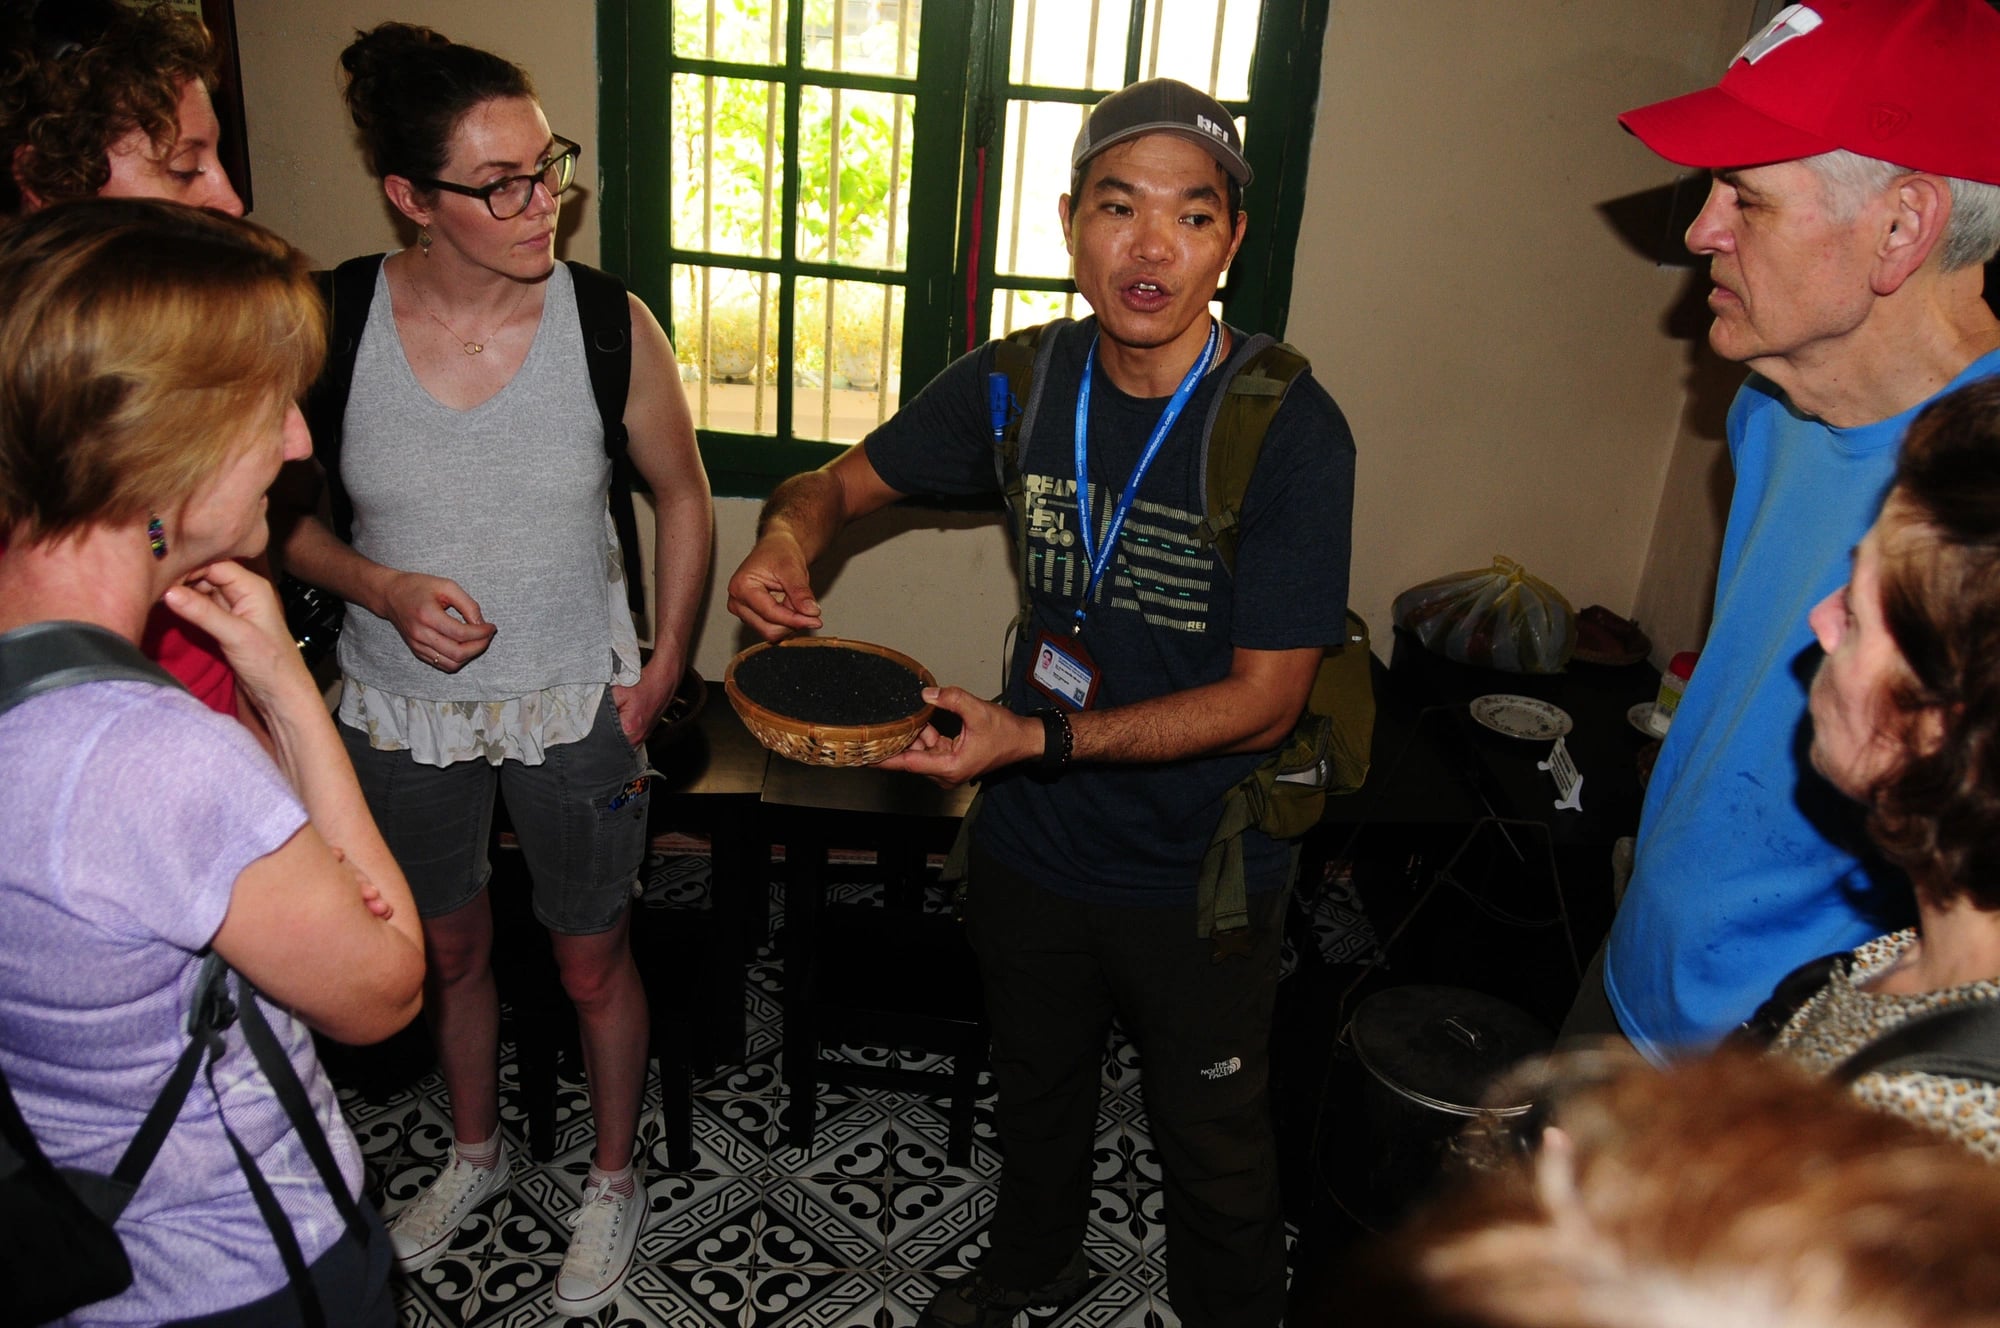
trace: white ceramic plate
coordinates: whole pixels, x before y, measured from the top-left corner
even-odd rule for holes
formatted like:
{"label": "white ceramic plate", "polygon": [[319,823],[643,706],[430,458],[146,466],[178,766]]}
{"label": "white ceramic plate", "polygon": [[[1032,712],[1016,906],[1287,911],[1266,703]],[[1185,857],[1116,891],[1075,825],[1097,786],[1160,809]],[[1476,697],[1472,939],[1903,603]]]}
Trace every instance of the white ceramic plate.
{"label": "white ceramic plate", "polygon": [[1534,698],[1512,694],[1488,694],[1475,699],[1469,704],[1472,717],[1483,726],[1503,735],[1528,740],[1551,741],[1570,732],[1573,726],[1571,717],[1561,708]]}
{"label": "white ceramic plate", "polygon": [[1657,708],[1657,703],[1648,701],[1635,704],[1628,709],[1626,716],[1630,725],[1649,738],[1657,739],[1664,736],[1663,732],[1653,727],[1653,717]]}

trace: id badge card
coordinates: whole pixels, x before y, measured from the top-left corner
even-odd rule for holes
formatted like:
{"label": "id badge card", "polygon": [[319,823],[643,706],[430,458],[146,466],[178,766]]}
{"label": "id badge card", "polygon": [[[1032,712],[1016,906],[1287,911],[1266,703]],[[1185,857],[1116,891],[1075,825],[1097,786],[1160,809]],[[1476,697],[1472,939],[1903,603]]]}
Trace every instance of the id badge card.
{"label": "id badge card", "polygon": [[1099,682],[1099,673],[1094,663],[1075,637],[1059,638],[1044,630],[1039,633],[1029,679],[1034,687],[1049,698],[1075,710],[1086,710],[1094,698]]}

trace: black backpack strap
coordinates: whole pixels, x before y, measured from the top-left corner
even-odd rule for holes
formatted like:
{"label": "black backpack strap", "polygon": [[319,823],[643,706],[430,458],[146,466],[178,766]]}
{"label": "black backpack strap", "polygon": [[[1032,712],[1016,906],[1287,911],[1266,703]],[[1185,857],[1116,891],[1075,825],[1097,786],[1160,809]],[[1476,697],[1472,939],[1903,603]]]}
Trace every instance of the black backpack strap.
{"label": "black backpack strap", "polygon": [[1831,1078],[1845,1085],[1869,1073],[1898,1074],[1924,1074],[2000,1084],[2000,1000],[1987,1000],[1952,1006],[1906,1021],[1861,1049],[1833,1071]]}
{"label": "black backpack strap", "polygon": [[146,659],[132,643],[102,627],[80,622],[44,621],[18,628],[0,637],[0,713],[40,694],[74,685],[114,679],[144,681],[177,688],[181,685],[156,664]]}
{"label": "black backpack strap", "polygon": [[[325,1317],[302,1250],[288,1219],[257,1163],[230,1125],[213,1072],[221,1053],[221,1031],[238,1018],[241,1008],[227,993],[226,980],[230,970],[212,953],[203,968],[202,991],[190,1020],[196,1042],[209,1045],[213,1053],[205,1057],[205,1070],[219,1121],[230,1144],[247,1187],[277,1249],[306,1328],[324,1328]],[[318,1127],[309,1114],[303,1124],[316,1131]],[[286,1107],[295,1130],[302,1124]],[[253,1004],[254,997],[246,998],[242,1006]]]}
{"label": "black backpack strap", "polygon": [[239,1025],[257,1063],[299,1137],[334,1202],[353,1233],[364,1246],[367,1242],[367,1224],[355,1199],[351,1195],[325,1135],[313,1111],[304,1086],[267,1021],[255,996],[247,987],[238,1005]]}
{"label": "black backpack strap", "polygon": [[[179,689],[180,683],[144,657],[132,643],[102,627],[81,622],[47,621],[27,625],[0,636],[0,714],[36,696],[75,685],[108,680],[134,680]],[[122,1212],[179,1113],[201,1058],[201,1045],[192,1043],[184,1052],[111,1177],[60,1168],[64,1181],[83,1203],[108,1226]],[[23,1158],[45,1161],[2,1078],[0,1083],[0,1124],[4,1124],[7,1141]]]}
{"label": "black backpack strap", "polygon": [[[163,1142],[178,1117],[196,1073],[205,1058],[219,1056],[222,1051],[222,1029],[228,1025],[230,1003],[226,985],[227,967],[212,952],[204,961],[197,978],[187,1026],[189,1041],[167,1082],[111,1174],[112,1181],[125,1188],[123,1198],[128,1199],[142,1181]],[[115,1211],[103,1214],[108,1222],[118,1216]]]}
{"label": "black backpack strap", "polygon": [[320,376],[306,396],[303,411],[313,438],[314,452],[328,483],[334,529],[344,542],[351,537],[353,506],[340,479],[339,462],[344,417],[360,342],[365,329],[381,264],[385,256],[381,253],[349,259],[332,270],[313,273],[328,311],[327,355]]}
{"label": "black backpack strap", "polygon": [[212,952],[205,961],[188,1029],[195,1044],[209,1048],[205,1069],[217,1106],[217,1116],[229,1140],[249,1190],[283,1263],[304,1324],[311,1328],[322,1328],[326,1320],[309,1268],[289,1220],[255,1160],[230,1125],[213,1073],[222,1048],[222,1031],[233,1023],[242,1031],[245,1042],[351,1234],[364,1249],[369,1242],[369,1230],[355,1197],[351,1195],[301,1082],[263,1014],[253,989],[237,974],[237,993],[232,997],[227,982],[233,971]]}
{"label": "black backpack strap", "polygon": [[629,432],[623,419],[629,394],[632,359],[631,311],[626,285],[613,275],[574,260],[567,260],[575,295],[592,393],[602,422],[605,450],[612,463],[612,492],[610,509],[622,552],[630,605],[635,613],[646,614],[644,570],[641,560],[633,493],[642,481],[631,468],[629,457]]}
{"label": "black backpack strap", "polygon": [[571,259],[567,263],[571,273],[593,394],[604,428],[606,451],[616,467],[624,464],[629,438],[623,419],[629,393],[632,357],[630,305],[626,285],[615,276]]}
{"label": "black backpack strap", "polygon": [[1760,1051],[1767,1049],[1805,1004],[1827,985],[1834,973],[1848,971],[1852,964],[1852,951],[1841,951],[1819,957],[1799,966],[1779,981],[1770,997],[1746,1020],[1725,1039],[1725,1048],[1743,1051]]}

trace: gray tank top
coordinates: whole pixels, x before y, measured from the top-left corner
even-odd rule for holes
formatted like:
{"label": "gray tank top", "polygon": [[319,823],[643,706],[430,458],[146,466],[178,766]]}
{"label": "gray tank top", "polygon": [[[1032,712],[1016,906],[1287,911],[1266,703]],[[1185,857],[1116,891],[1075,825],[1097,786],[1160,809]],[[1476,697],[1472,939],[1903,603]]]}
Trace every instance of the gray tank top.
{"label": "gray tank top", "polygon": [[397,332],[385,275],[380,274],[357,356],[346,412],[340,471],[354,505],[353,544],[359,553],[384,566],[450,578],[465,589],[497,631],[488,650],[456,674],[443,674],[415,659],[391,623],[352,605],[338,645],[342,672],[371,686],[406,697],[442,700],[504,700],[566,684],[606,683],[613,674],[612,613],[631,619],[622,591],[622,567],[607,504],[610,467],[590,385],[570,272],[559,262],[548,280],[541,322],[525,362],[507,385],[486,401],[464,412],[442,405],[416,380]]}

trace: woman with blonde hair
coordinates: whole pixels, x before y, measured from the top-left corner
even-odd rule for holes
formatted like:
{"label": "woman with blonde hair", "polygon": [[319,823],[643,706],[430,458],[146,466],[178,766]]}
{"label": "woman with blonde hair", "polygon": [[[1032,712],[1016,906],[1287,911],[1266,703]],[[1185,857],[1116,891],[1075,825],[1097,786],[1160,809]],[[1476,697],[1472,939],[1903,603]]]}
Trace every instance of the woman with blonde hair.
{"label": "woman with blonde hair", "polygon": [[[159,1155],[114,1224],[134,1276],[125,1292],[76,1312],[70,1323],[296,1323],[310,1294],[331,1323],[390,1323],[388,1239],[360,1196],[362,1160],[314,1054],[311,1030],[356,1043],[387,1037],[414,1017],[421,1001],[422,937],[406,883],[374,826],[320,695],[290,639],[270,585],[232,560],[261,552],[267,539],[264,494],[283,460],[306,455],[307,433],[294,400],[316,373],[323,349],[322,313],[302,256],[268,231],[216,213],[148,200],[98,200],[54,205],[0,231],[0,600],[0,655],[57,629],[144,669],[136,646],[157,603],[215,637],[268,731],[272,751],[165,680],[95,680],[33,693],[0,714],[0,797],[0,1067],[39,1150],[59,1168],[111,1174],[189,1042],[189,1011],[211,951],[237,973],[236,1000],[261,1012],[290,1070],[271,1076],[234,1030],[182,1102]],[[273,1094],[289,1079],[299,1081],[316,1130],[294,1125]],[[252,1198],[244,1156],[272,1183],[276,1221]]]}

